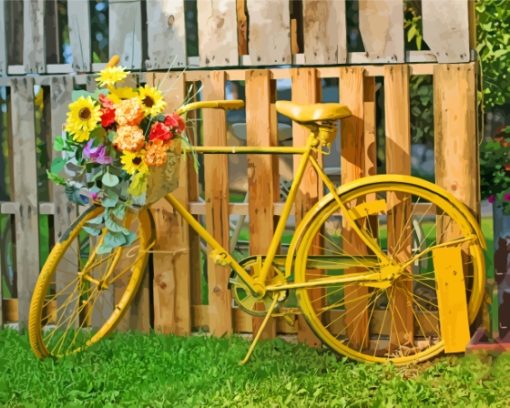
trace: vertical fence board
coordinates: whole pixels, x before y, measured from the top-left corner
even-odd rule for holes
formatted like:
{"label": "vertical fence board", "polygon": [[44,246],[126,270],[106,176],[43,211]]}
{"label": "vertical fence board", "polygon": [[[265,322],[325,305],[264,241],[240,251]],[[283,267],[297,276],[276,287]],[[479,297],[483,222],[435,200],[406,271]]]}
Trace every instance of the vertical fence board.
{"label": "vertical fence board", "polygon": [[199,48],[200,62],[202,66],[223,66],[238,65],[239,61],[238,55],[237,38],[237,31],[236,0],[203,0],[198,2],[198,6]]}
{"label": "vertical fence board", "polygon": [[404,30],[403,26],[404,22],[404,5],[403,0],[359,0],[359,27],[366,54],[370,62],[382,63],[386,63],[404,62]]}
{"label": "vertical fence board", "polygon": [[165,69],[169,67],[184,67],[186,64],[186,42],[185,25],[184,0],[151,0],[146,3],[147,9],[147,39],[148,59],[145,66],[150,70]]}
{"label": "vertical fence board", "polygon": [[[410,175],[411,171],[410,101],[409,90],[409,69],[407,65],[388,65],[384,69],[386,148],[386,173],[391,174],[403,174]],[[391,323],[390,336],[390,345],[395,346],[412,346],[414,335],[413,310],[409,306],[412,302],[412,281],[404,277],[395,282],[394,288],[388,294]],[[388,249],[396,259],[404,260],[411,258],[412,234],[412,224],[408,221],[411,210],[410,196],[403,194],[393,194],[387,197],[388,209],[387,227],[388,231]],[[412,269],[408,272],[412,274]]]}
{"label": "vertical fence board", "polygon": [[7,47],[6,28],[5,9],[6,7],[5,0],[0,0],[0,76],[6,75],[7,71]]}
{"label": "vertical fence board", "polygon": [[[206,228],[224,248],[229,248],[229,219],[228,161],[226,155],[208,155],[204,158],[205,178],[206,220]],[[233,333],[231,303],[231,297],[228,285],[230,269],[216,264],[212,258],[208,256],[208,282],[209,304],[209,328],[212,335],[219,336]],[[226,146],[226,115],[224,111],[219,110],[205,109],[203,113],[204,144],[212,146]],[[204,100],[225,99],[225,73],[221,71],[208,73],[203,82]]]}
{"label": "vertical fence board", "polygon": [[19,320],[20,328],[25,327],[28,321],[29,304],[38,274],[39,268],[39,236],[37,190],[36,148],[35,125],[33,121],[26,119],[34,117],[34,78],[11,79],[11,110],[13,142],[12,146],[14,183],[14,197],[19,206],[18,212],[15,217],[16,231],[16,262],[18,277],[18,296]]}
{"label": "vertical fence board", "polygon": [[87,72],[91,71],[91,37],[89,0],[74,0],[67,2],[68,14],[69,35],[72,52],[73,61],[72,65],[74,70],[78,72]]}
{"label": "vertical fence board", "polygon": [[26,73],[43,73],[46,71],[45,34],[44,22],[45,8],[45,0],[24,0],[24,31],[23,54],[23,63]]}
{"label": "vertical fence board", "polygon": [[364,176],[373,175],[377,174],[377,142],[376,107],[376,100],[375,77],[364,77],[364,103],[363,110],[364,118],[363,116],[364,128],[364,150],[365,154],[364,161]]}
{"label": "vertical fence board", "polygon": [[246,5],[245,0],[236,0],[237,16],[237,30],[238,52],[239,56],[248,54],[248,49],[247,26],[248,22],[246,12]]}
{"label": "vertical fence board", "polygon": [[474,63],[469,64],[449,65],[438,64],[434,66],[434,105],[435,149],[435,167],[436,183],[450,192],[465,204],[476,214],[479,210],[478,143],[476,127],[476,99],[475,68]]}
{"label": "vertical fence board", "polygon": [[345,9],[345,0],[335,1],[313,0],[303,0],[304,48],[304,54],[305,64],[310,65],[325,65],[330,64],[345,63],[347,58],[347,39],[346,35],[347,31]]}
{"label": "vertical fence board", "polygon": [[[316,69],[312,68],[292,69],[292,101],[299,103],[315,103],[320,101],[320,87]],[[315,203],[319,196],[319,181],[317,175],[310,164],[306,170],[297,196],[295,202],[295,210],[296,224],[298,224],[306,213]],[[306,323],[303,317],[299,315],[298,320],[298,340],[313,346],[317,346],[321,344],[320,340],[316,337]],[[309,130],[293,122],[293,145],[301,147],[305,145],[309,134]],[[322,289],[312,291],[310,295],[312,299],[320,297]],[[294,169],[296,170],[301,156],[294,156]]]}
{"label": "vertical fence board", "polygon": [[260,0],[247,0],[247,4],[249,20],[249,52],[251,65],[266,65],[291,64],[290,32],[290,17],[289,2],[285,0],[259,1]]}
{"label": "vertical fence board", "polygon": [[436,56],[439,63],[466,62],[470,60],[470,40],[469,21],[468,0],[458,1],[442,1],[424,0],[422,3],[422,13],[423,35],[424,40]]}
{"label": "vertical fence board", "polygon": [[[155,329],[161,332],[182,335],[190,334],[191,328],[190,269],[189,236],[189,229],[187,223],[172,208],[165,200],[161,200],[154,205],[152,209],[156,225],[157,243],[154,256],[154,323]],[[171,86],[172,91],[163,93],[167,104],[167,112],[172,112],[181,104],[185,97],[185,86],[184,77],[177,73],[167,74],[154,74],[153,84],[161,89]],[[187,165],[185,161],[180,167],[179,186],[173,193],[187,208],[188,200]]]}
{"label": "vertical fence board", "polygon": [[[358,179],[364,175],[366,148],[363,138],[365,129],[364,124],[364,69],[360,67],[350,68],[340,68],[340,102],[348,106],[353,115],[342,121],[341,156],[341,180],[342,184]],[[345,290],[346,305],[345,324],[348,328],[349,343],[353,347],[360,348],[366,345],[367,338],[366,333],[369,325],[366,295],[367,291],[366,287],[347,286]],[[349,242],[349,248],[356,254],[363,255],[367,253],[366,246],[361,240],[344,221],[342,225],[342,238],[345,243]],[[354,267],[346,272],[358,272]],[[361,299],[356,302],[352,299]]]}
{"label": "vertical fence board", "polygon": [[[276,201],[278,188],[274,183],[274,177],[273,158],[269,155],[248,155],[248,179],[250,236],[250,253],[256,255],[265,255],[274,232],[273,202]],[[247,146],[268,146],[276,144],[272,138],[271,103],[273,99],[270,73],[266,70],[256,70],[246,72],[246,110]],[[272,338],[276,336],[276,321],[272,318],[263,334],[263,338]],[[254,335],[258,332],[262,318],[253,318],[253,331]]]}
{"label": "vertical fence board", "polygon": [[109,5],[109,50],[110,56],[117,54],[120,56],[120,64],[129,69],[141,69],[142,57],[142,41],[141,0],[110,0]]}

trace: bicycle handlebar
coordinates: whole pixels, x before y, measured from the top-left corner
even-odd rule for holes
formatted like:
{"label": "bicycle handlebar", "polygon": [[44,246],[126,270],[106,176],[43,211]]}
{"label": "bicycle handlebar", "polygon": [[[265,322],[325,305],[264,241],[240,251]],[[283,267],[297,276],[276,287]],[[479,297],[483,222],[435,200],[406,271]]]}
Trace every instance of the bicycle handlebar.
{"label": "bicycle handlebar", "polygon": [[240,100],[215,100],[211,101],[205,101],[193,102],[182,106],[176,110],[176,113],[180,115],[186,112],[203,108],[209,108],[218,109],[231,110],[240,109],[244,107],[244,101]]}

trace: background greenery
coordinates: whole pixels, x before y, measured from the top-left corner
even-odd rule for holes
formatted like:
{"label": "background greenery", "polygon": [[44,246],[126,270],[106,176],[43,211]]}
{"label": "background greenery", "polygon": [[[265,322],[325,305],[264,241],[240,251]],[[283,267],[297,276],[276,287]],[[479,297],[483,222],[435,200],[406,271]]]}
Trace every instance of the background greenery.
{"label": "background greenery", "polygon": [[2,371],[0,378],[0,405],[7,407],[72,407],[76,406],[105,407],[121,406],[148,407],[174,406],[179,407],[405,407],[427,406],[448,407],[507,407],[510,393],[510,354],[503,354],[497,357],[486,355],[469,355],[465,357],[444,357],[428,363],[400,368],[389,365],[367,365],[339,359],[329,352],[287,343],[281,340],[263,342],[256,350],[254,358],[245,366],[238,365],[249,344],[241,338],[220,339],[198,336],[185,338],[157,335],[118,334],[98,344],[91,351],[57,361],[49,359],[41,362],[35,359],[29,349],[27,338],[9,330],[0,331],[0,364]]}

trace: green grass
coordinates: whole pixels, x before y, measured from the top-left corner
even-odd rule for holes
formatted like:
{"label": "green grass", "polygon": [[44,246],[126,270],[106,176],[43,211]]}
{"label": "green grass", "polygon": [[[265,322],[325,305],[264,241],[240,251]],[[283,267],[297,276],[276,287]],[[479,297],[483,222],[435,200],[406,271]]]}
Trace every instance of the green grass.
{"label": "green grass", "polygon": [[256,350],[254,359],[246,366],[237,365],[247,349],[247,342],[237,337],[216,339],[200,336],[184,338],[158,335],[117,334],[105,340],[89,351],[57,361],[47,360],[40,362],[31,354],[26,337],[9,330],[0,331],[0,405],[10,407],[39,407],[82,406],[99,407],[122,406],[149,407],[354,407],[413,407],[422,406],[507,407],[510,390],[510,354],[503,354],[497,357],[470,355],[466,357],[443,357],[430,362],[404,368],[379,365],[367,365],[339,359],[328,351],[318,351],[302,345],[287,344],[282,340],[264,342]]}

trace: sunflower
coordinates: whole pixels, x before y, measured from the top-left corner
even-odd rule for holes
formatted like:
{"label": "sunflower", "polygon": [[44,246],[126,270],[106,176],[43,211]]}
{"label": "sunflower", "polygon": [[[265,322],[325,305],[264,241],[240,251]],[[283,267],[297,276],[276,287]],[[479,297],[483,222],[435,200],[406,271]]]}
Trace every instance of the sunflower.
{"label": "sunflower", "polygon": [[145,85],[144,87],[139,88],[139,95],[138,97],[141,103],[145,116],[155,116],[160,113],[166,108],[166,104],[160,91],[156,88]]}
{"label": "sunflower", "polygon": [[119,66],[112,67],[107,67],[102,70],[98,75],[96,79],[100,86],[105,87],[110,87],[114,86],[118,82],[123,80],[128,76],[128,72],[124,71],[124,68]]}
{"label": "sunflower", "polygon": [[77,141],[86,141],[90,132],[95,128],[96,128],[101,119],[101,114],[100,107],[94,103],[91,97],[84,97],[82,96],[69,105],[69,111],[67,114],[67,120],[65,126],[65,130],[73,135],[73,138]]}
{"label": "sunflower", "polygon": [[132,88],[128,87],[124,87],[116,88],[110,87],[108,97],[114,104],[118,104],[121,103],[123,99],[124,100],[134,98],[137,96],[135,92]]}
{"label": "sunflower", "polygon": [[145,151],[135,152],[134,153],[126,151],[121,157],[122,168],[129,174],[132,175],[136,173],[146,174],[150,171],[148,167],[144,160]]}

